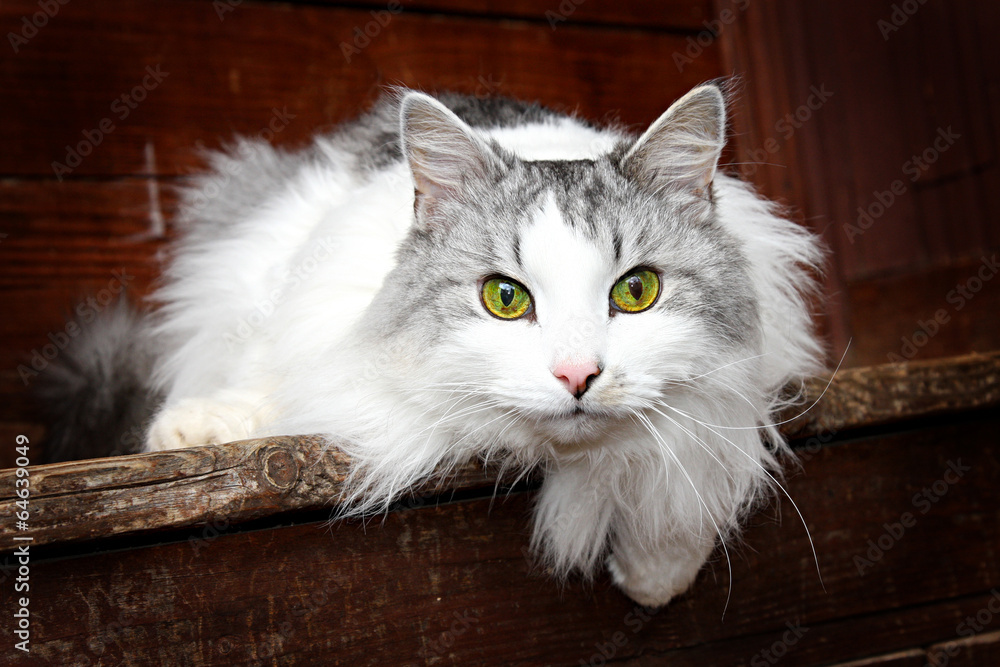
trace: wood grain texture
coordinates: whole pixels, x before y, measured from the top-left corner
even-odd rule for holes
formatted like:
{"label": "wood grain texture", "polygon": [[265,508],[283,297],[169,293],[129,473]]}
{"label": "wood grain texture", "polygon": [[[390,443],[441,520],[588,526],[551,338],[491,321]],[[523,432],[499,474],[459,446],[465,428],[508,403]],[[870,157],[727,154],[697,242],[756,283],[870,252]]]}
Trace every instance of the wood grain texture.
{"label": "wood grain texture", "polygon": [[[805,624],[799,619],[788,619],[784,625],[768,632],[707,643],[696,647],[641,656],[621,663],[630,667],[642,667],[667,664],[673,667],[701,667],[705,665],[724,664],[746,665],[761,667],[778,663],[800,665],[826,665],[838,667],[926,667],[933,656],[940,662],[941,647],[913,648],[926,646],[931,637],[954,637],[955,629],[966,618],[977,613],[988,605],[993,595],[987,593],[849,618],[842,618],[811,625]],[[987,661],[972,664],[990,665],[994,663]],[[856,659],[852,657],[877,655]],[[957,655],[959,651],[948,649]]]}
{"label": "wood grain texture", "polygon": [[[173,236],[172,218],[176,200],[173,180],[131,178],[106,181],[67,180],[61,183],[53,181],[0,180],[0,223],[6,236],[0,242],[0,290],[8,315],[0,320],[0,393],[21,389],[22,396],[28,388],[16,371],[21,364],[31,367],[32,354],[65,333],[68,322],[84,323],[76,310],[86,297],[117,296],[108,291],[124,288],[135,301],[144,296],[160,272],[165,242]],[[24,411],[13,412],[10,400],[0,405],[0,420],[26,416]],[[89,313],[96,309],[84,307]]]}
{"label": "wood grain texture", "polygon": [[[587,23],[636,27],[696,31],[706,30],[705,24],[713,18],[711,0],[627,0],[623,2],[589,2],[585,0],[516,0],[504,2],[500,0],[401,0],[401,5],[406,12],[432,12],[504,19],[524,19],[544,22],[551,27],[558,27],[566,24]],[[381,0],[361,0],[351,4],[371,7],[375,11],[387,9],[387,2]],[[322,0],[323,4],[338,5],[334,0]]]}
{"label": "wood grain texture", "polygon": [[1000,253],[993,252],[948,266],[930,268],[901,275],[855,282],[847,286],[845,294],[851,304],[848,322],[853,330],[861,333],[852,343],[851,357],[857,363],[872,365],[900,359],[925,360],[945,356],[955,349],[986,351],[1000,349],[1000,328],[997,316],[1000,311],[1000,276],[989,267],[1000,266]]}
{"label": "wood grain texture", "polygon": [[[805,516],[817,550],[824,583],[821,587],[804,528],[796,521],[761,514],[750,524],[743,546],[730,549],[731,576],[725,554],[717,552],[689,592],[655,615],[634,606],[601,577],[590,586],[574,579],[562,587],[534,565],[526,548],[529,493],[492,501],[484,499],[391,513],[382,523],[314,523],[235,533],[226,528],[167,543],[64,560],[37,560],[32,563],[34,629],[33,652],[26,664],[222,664],[464,665],[469,664],[576,665],[596,657],[639,664],[749,664],[793,626],[807,629],[787,650],[787,664],[814,665],[850,660],[955,639],[960,620],[986,606],[1000,577],[1000,564],[994,547],[1000,540],[1000,456],[994,436],[998,424],[995,413],[982,418],[873,438],[841,441],[816,453],[786,485]],[[917,519],[862,571],[857,562],[906,511]],[[956,461],[964,472],[923,514],[913,497],[943,478]],[[0,587],[0,596],[9,604],[10,587]],[[0,664],[15,664],[7,653]]]}
{"label": "wood grain texture", "polygon": [[[891,18],[900,5],[892,0],[810,3],[779,0],[748,5],[736,12],[738,19],[721,37],[724,63],[742,76],[741,93],[734,108],[738,170],[751,178],[769,196],[788,203],[809,226],[821,233],[833,252],[826,282],[828,326],[837,353],[853,338],[855,353],[848,354],[848,366],[881,362],[892,349],[878,349],[883,341],[870,333],[883,322],[899,328],[911,327],[938,293],[937,288],[902,298],[878,292],[880,282],[962,265],[1000,247],[996,125],[1000,120],[995,68],[985,66],[992,37],[1000,27],[1000,16],[993,2],[942,3]],[[980,349],[981,338],[963,337],[957,327],[928,352],[949,354]],[[855,288],[863,289],[868,282],[879,308],[854,303]],[[745,6],[735,0],[718,0],[717,11]],[[825,102],[815,91],[827,91]]]}
{"label": "wood grain texture", "polygon": [[[461,16],[402,12],[388,15],[384,27],[367,10],[245,2],[220,20],[212,4],[191,0],[168,3],[115,0],[101,3],[70,3],[15,56],[0,63],[0,89],[5,90],[5,103],[0,110],[0,174],[55,178],[54,162],[68,165],[67,155],[106,119],[115,129],[101,134],[71,173],[62,176],[183,174],[198,166],[198,147],[215,147],[236,133],[269,138],[285,146],[298,146],[320,129],[352,117],[371,103],[385,86],[399,84],[431,91],[451,89],[478,95],[507,95],[542,102],[595,119],[614,118],[626,124],[648,124],[691,86],[721,74],[717,50],[709,47],[681,73],[664,64],[686,47],[688,34],[582,25],[510,21],[487,21]],[[34,3],[24,0],[0,6],[0,25],[16,25],[24,14],[38,10]],[[135,91],[142,100],[122,102]],[[154,81],[147,68],[162,74]],[[70,84],[52,86],[54,78]]]}
{"label": "wood grain texture", "polygon": [[[320,438],[301,436],[242,442],[96,460],[36,466],[32,468],[32,534],[36,545],[86,540],[223,521],[235,524],[287,511],[301,511],[332,507],[340,494],[349,461],[334,447],[327,447]],[[836,435],[849,430],[1000,405],[1000,353],[955,359],[842,371],[828,389],[825,382],[810,383],[801,406],[788,411],[784,431],[793,438],[817,437],[803,444],[808,457]],[[473,463],[464,467],[451,479],[439,480],[416,492],[418,497],[494,486],[503,482]],[[0,470],[0,516],[12,516],[15,510],[14,470]],[[0,544],[7,545],[17,532],[11,523],[0,523]],[[277,483],[273,467],[278,466],[282,482]],[[815,402],[815,406],[794,420],[805,408]]]}
{"label": "wood grain texture", "polygon": [[830,434],[861,427],[878,426],[915,418],[937,416],[964,410],[992,407],[1000,404],[1000,351],[951,358],[843,369],[836,376],[824,393],[826,382],[815,378],[808,383],[803,404],[808,406],[816,402],[816,406],[799,416],[803,407],[794,407],[787,410],[779,421],[791,420],[782,427],[787,437],[798,438],[819,434]]}

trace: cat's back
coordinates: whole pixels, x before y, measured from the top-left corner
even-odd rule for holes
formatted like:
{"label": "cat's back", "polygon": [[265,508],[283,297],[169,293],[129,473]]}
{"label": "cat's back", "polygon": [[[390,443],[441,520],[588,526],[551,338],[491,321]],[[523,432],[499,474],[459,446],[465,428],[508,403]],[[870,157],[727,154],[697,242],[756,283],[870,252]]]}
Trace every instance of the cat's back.
{"label": "cat's back", "polygon": [[[491,96],[487,97],[447,92],[433,95],[472,129],[523,159],[532,160],[571,160],[593,158],[613,148],[624,136],[618,129],[599,128],[573,115],[558,112],[535,102],[528,102],[506,97]],[[384,94],[369,111],[318,140],[320,151],[341,158],[349,154],[353,167],[366,175],[402,164],[399,104],[407,90],[397,90]]]}

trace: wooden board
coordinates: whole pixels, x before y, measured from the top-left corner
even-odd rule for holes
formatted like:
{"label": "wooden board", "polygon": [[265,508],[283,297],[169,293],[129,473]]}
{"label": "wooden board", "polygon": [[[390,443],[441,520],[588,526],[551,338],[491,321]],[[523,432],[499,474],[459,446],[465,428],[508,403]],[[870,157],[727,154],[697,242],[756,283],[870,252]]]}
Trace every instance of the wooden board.
{"label": "wooden board", "polygon": [[[713,17],[712,4],[709,0],[630,0],[612,3],[602,2],[595,3],[582,0],[570,0],[553,3],[549,0],[512,0],[504,2],[497,0],[401,0],[400,5],[407,12],[459,14],[487,18],[532,20],[557,27],[567,24],[594,23],[604,26],[629,26],[699,32],[710,28]],[[362,0],[351,4],[370,7],[375,11],[387,9],[388,3],[379,0]],[[323,0],[323,4],[339,4],[331,0]]]}
{"label": "wooden board", "polygon": [[[846,296],[851,304],[849,320],[852,330],[862,332],[852,343],[852,358],[856,363],[877,364],[890,360],[907,359],[921,360],[944,356],[956,348],[983,351],[1000,349],[1000,275],[990,276],[992,266],[1000,266],[1000,253],[993,252],[949,266],[933,268],[895,276],[855,282],[847,286]],[[894,304],[893,312],[886,313],[886,303]]]}
{"label": "wooden board", "polygon": [[[246,2],[220,20],[212,4],[190,0],[168,4],[115,0],[101,3],[69,3],[14,57],[0,64],[0,89],[5,90],[5,103],[0,110],[0,174],[50,178],[119,175],[185,174],[198,165],[197,148],[217,146],[235,133],[266,136],[283,145],[300,145],[319,128],[353,117],[379,94],[381,87],[398,84],[429,90],[452,89],[479,95],[503,94],[543,102],[593,118],[615,117],[628,124],[648,124],[693,85],[721,74],[716,48],[708,48],[680,74],[670,65],[672,54],[685,48],[687,35],[668,31],[562,24],[553,30],[547,23],[482,20],[453,15],[402,12],[388,15],[384,27],[367,10]],[[38,6],[21,0],[0,6],[0,25],[15,25]],[[78,166],[57,175],[53,163],[69,165],[69,154],[87,139]],[[98,132],[104,119],[113,130]]]}
{"label": "wooden board", "polygon": [[[31,567],[34,632],[30,659],[5,654],[0,664],[315,664],[372,665],[395,664],[600,664],[599,659],[626,664],[745,664],[784,641],[791,626],[802,634],[784,646],[792,665],[830,664],[958,638],[963,618],[987,607],[1000,577],[995,545],[1000,543],[1000,456],[995,437],[998,413],[877,437],[841,439],[813,454],[786,486],[806,518],[819,557],[820,583],[805,530],[784,501],[778,522],[772,509],[759,515],[747,532],[744,544],[730,549],[731,575],[724,553],[718,551],[690,591],[656,615],[636,607],[600,577],[591,585],[573,579],[562,587],[536,568],[526,551],[529,493],[401,511],[363,526],[355,522],[318,522],[242,532],[225,523],[166,543],[54,561],[37,555]],[[0,594],[10,608],[10,587]],[[929,488],[937,501],[922,499]]]}
{"label": "wooden board", "polygon": [[[742,75],[741,93],[735,108],[738,171],[750,177],[769,196],[785,202],[813,229],[821,233],[832,251],[831,268],[826,274],[827,324],[835,359],[853,338],[848,365],[879,363],[899,348],[898,337],[882,338],[878,329],[889,328],[903,336],[956,285],[944,282],[928,284],[928,275],[974,264],[1000,247],[1000,228],[996,128],[1000,119],[995,68],[986,66],[1000,19],[996,4],[987,0],[959,3],[917,4],[917,12],[903,12],[893,0],[874,2],[803,3],[789,0],[761,3],[720,0],[717,7],[734,9],[738,20],[722,35],[723,59],[729,69]],[[927,349],[928,356],[956,353],[996,347],[996,327],[982,335],[991,319],[987,308],[972,332],[956,325]],[[912,277],[911,293],[881,291],[886,280],[904,284]],[[996,282],[989,285],[982,303],[996,302]],[[857,304],[859,293],[873,298]]]}

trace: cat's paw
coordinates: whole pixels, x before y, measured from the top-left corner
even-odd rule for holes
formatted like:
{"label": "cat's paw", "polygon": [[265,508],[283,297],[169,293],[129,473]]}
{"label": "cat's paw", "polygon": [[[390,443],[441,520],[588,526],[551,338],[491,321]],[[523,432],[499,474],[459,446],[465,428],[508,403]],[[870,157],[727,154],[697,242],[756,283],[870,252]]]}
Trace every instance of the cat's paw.
{"label": "cat's paw", "polygon": [[659,607],[665,605],[672,599],[688,590],[696,577],[707,556],[693,556],[684,555],[674,558],[661,557],[657,558],[645,557],[626,559],[612,553],[607,559],[607,566],[614,582],[627,596],[640,605],[647,607]]}
{"label": "cat's paw", "polygon": [[159,412],[146,435],[145,451],[159,451],[208,444],[224,443],[248,438],[252,424],[244,409],[230,404],[211,400],[185,399]]}

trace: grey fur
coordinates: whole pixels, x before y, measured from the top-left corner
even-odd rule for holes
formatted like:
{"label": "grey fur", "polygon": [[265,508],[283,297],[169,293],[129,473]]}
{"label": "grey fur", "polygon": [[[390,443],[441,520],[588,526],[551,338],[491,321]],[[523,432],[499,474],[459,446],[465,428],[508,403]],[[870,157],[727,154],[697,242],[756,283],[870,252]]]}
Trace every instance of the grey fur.
{"label": "grey fur", "polygon": [[[520,236],[551,192],[567,224],[580,230],[599,247],[621,275],[639,266],[656,267],[676,288],[670,300],[661,300],[654,308],[684,310],[710,322],[720,346],[746,343],[759,332],[759,315],[745,260],[737,242],[715,222],[713,197],[636,180],[631,171],[637,168],[634,160],[624,165],[625,148],[598,160],[521,162],[493,147],[508,167],[499,174],[495,169],[471,169],[467,172],[487,174],[479,179],[471,177],[463,184],[462,196],[439,201],[434,214],[441,222],[416,226],[399,250],[396,269],[386,278],[381,295],[367,312],[363,322],[370,335],[383,338],[388,349],[411,350],[450,339],[449,334],[467,317],[491,317],[481,308],[455,308],[467,300],[467,286],[483,275],[495,273],[518,279]],[[414,302],[425,304],[421,309],[406,306]]]}
{"label": "grey fur", "polygon": [[122,298],[118,305],[104,311],[91,323],[82,325],[82,330],[70,343],[59,358],[41,374],[37,390],[47,417],[48,428],[43,449],[46,463],[140,452],[146,426],[161,399],[147,387],[153,361],[153,351],[145,332],[145,319]]}

